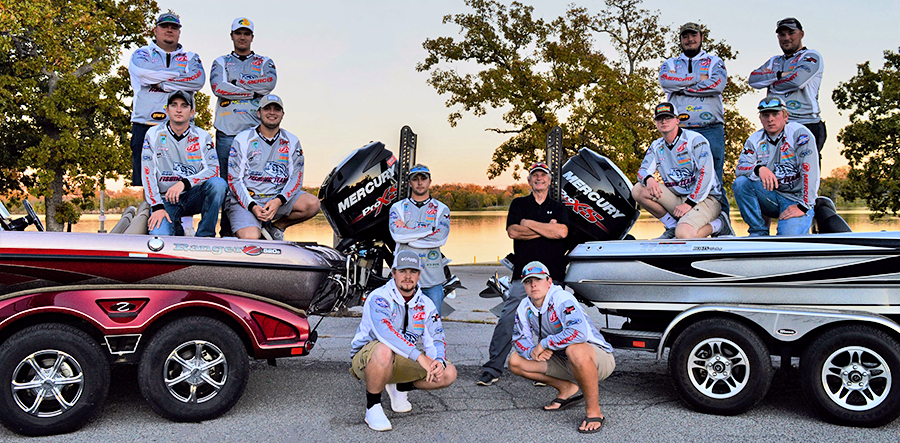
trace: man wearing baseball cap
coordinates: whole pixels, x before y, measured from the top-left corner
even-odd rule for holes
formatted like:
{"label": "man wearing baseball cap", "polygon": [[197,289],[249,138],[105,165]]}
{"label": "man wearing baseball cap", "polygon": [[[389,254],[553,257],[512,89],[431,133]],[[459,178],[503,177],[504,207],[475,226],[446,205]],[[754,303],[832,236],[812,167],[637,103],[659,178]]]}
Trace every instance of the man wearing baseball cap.
{"label": "man wearing baseball cap", "polygon": [[397,245],[396,251],[408,250],[417,253],[423,263],[423,270],[420,281],[420,287],[423,293],[432,300],[440,315],[444,296],[443,284],[446,279],[444,272],[444,258],[440,248],[446,243],[450,229],[450,210],[446,205],[430,196],[431,172],[424,164],[415,164],[408,173],[410,196],[391,205],[389,228],[392,237]]}
{"label": "man wearing baseball cap", "polygon": [[219,159],[221,176],[227,179],[228,165],[228,154],[235,136],[242,131],[258,126],[260,122],[257,112],[261,98],[270,94],[276,85],[277,75],[274,62],[268,57],[256,53],[250,48],[254,38],[254,23],[245,17],[239,17],[232,22],[230,35],[233,45],[233,51],[214,60],[210,73],[210,87],[217,100],[215,110],[216,146]]}
{"label": "man wearing baseball cap", "polygon": [[584,310],[571,293],[554,284],[546,266],[537,260],[524,265],[522,279],[527,295],[519,304],[516,311],[514,341],[516,352],[510,356],[509,366],[512,373],[534,381],[544,383],[558,390],[558,396],[542,409],[549,411],[565,409],[581,401],[585,402],[586,414],[576,430],[581,433],[593,433],[601,431],[605,418],[600,409],[598,383],[608,377],[615,368],[612,346],[605,340]]}
{"label": "man wearing baseball cap", "polygon": [[531,261],[540,260],[548,264],[549,275],[559,282],[563,282],[567,263],[565,238],[568,234],[569,212],[563,204],[549,198],[549,191],[551,175],[549,167],[544,162],[536,162],[529,169],[528,182],[532,191],[530,195],[514,199],[510,204],[507,220],[507,234],[513,241],[514,252],[513,263],[513,280],[510,285],[508,298],[505,300],[502,312],[493,333],[489,351],[489,359],[483,366],[483,371],[477,381],[477,385],[488,386],[499,380],[505,362],[510,350],[516,309],[526,294],[521,278],[523,266]]}
{"label": "man wearing baseball cap", "polygon": [[219,212],[227,190],[226,183],[217,173],[218,160],[209,133],[191,123],[194,112],[193,98],[189,92],[175,90],[166,101],[167,122],[147,130],[142,150],[141,163],[143,173],[144,197],[151,207],[152,212],[148,221],[148,230],[151,235],[182,235],[185,229],[177,229],[182,222],[181,217],[201,214],[201,220],[196,233],[197,237],[214,237]]}
{"label": "man wearing baseball cap", "polygon": [[[679,125],[703,135],[709,144],[718,183],[723,183],[723,175],[725,152],[724,125],[724,108],[722,96],[728,77],[724,62],[718,57],[710,54],[702,49],[703,33],[701,25],[690,22],[682,25],[679,31],[682,54],[664,61],[660,69],[659,82],[668,99],[679,111]],[[727,209],[728,204],[723,193],[720,197],[720,203]]]}
{"label": "man wearing baseball cap", "polygon": [[825,123],[821,120],[818,96],[824,70],[823,58],[817,51],[806,48],[801,42],[805,34],[801,23],[795,18],[789,17],[776,22],[776,32],[783,54],[772,57],[767,62],[751,73],[748,79],[750,86],[758,89],[767,88],[767,96],[782,98],[792,122],[801,124],[807,127],[815,138],[820,167],[821,153],[827,134]]}
{"label": "man wearing baseball cap", "polygon": [[227,178],[230,191],[226,199],[225,212],[237,237],[244,239],[259,239],[263,228],[275,240],[283,240],[285,228],[313,217],[319,211],[319,200],[314,196],[302,190],[304,162],[303,150],[297,137],[280,127],[284,114],[284,102],[278,95],[266,95],[260,100],[257,115],[261,122],[257,127],[247,129],[236,136],[229,152],[229,172]]}
{"label": "man wearing baseball cap", "polygon": [[[729,222],[727,211],[723,211],[719,200],[722,190],[714,171],[712,154],[707,140],[697,132],[679,127],[677,119],[678,109],[669,101],[656,106],[654,115],[655,125],[662,136],[654,141],[647,151],[637,174],[637,182],[632,189],[632,196],[645,209],[662,222],[666,229],[660,239],[704,238],[710,235],[717,236],[734,235]],[[662,187],[653,174],[658,172],[662,182]]]}
{"label": "man wearing baseball cap", "polygon": [[440,389],[451,385],[457,378],[457,370],[446,358],[443,328],[434,303],[422,293],[418,286],[421,270],[419,255],[412,251],[406,250],[396,252],[391,272],[393,278],[384,285],[369,294],[364,304],[361,322],[351,343],[351,374],[366,383],[366,408],[365,421],[371,429],[378,431],[392,430],[392,426],[381,405],[382,391],[388,391],[393,412],[410,412],[412,407],[407,394],[415,389],[430,390]]}
{"label": "man wearing baseball cap", "polygon": [[782,96],[768,96],[760,102],[758,108],[762,129],[751,135],[746,142],[736,168],[736,178],[732,186],[736,200],[744,221],[749,225],[749,236],[769,236],[769,227],[764,218],[778,219],[777,235],[808,235],[814,216],[814,209],[819,183],[818,152],[815,148],[816,139],[807,127],[789,120],[789,110]]}
{"label": "man wearing baseball cap", "polygon": [[185,50],[179,42],[182,25],[178,16],[170,11],[159,16],[153,29],[154,38],[149,44],[138,49],[132,54],[128,68],[134,95],[132,106],[132,134],[131,143],[133,167],[132,186],[141,186],[141,152],[145,134],[151,127],[164,123],[167,118],[166,104],[170,94],[175,91],[184,91],[192,94],[201,89],[207,78],[199,55]]}

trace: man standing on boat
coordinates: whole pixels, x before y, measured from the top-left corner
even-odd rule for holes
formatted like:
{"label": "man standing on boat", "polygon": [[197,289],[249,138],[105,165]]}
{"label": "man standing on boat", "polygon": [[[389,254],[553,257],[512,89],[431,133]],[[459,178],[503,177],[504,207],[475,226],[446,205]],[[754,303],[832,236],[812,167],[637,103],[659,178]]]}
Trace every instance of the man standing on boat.
{"label": "man standing on boat", "polygon": [[284,116],[283,100],[276,95],[267,95],[261,99],[257,113],[261,121],[259,126],[244,131],[237,135],[229,152],[228,186],[231,191],[226,200],[225,211],[238,238],[255,240],[260,238],[261,229],[265,229],[273,240],[283,240],[285,228],[313,217],[319,211],[319,199],[301,189],[304,164],[303,150],[297,137],[279,126]]}
{"label": "man standing on boat", "polygon": [[410,250],[416,253],[423,262],[423,269],[419,283],[422,292],[433,302],[440,316],[444,297],[443,283],[446,279],[444,273],[444,259],[440,249],[447,241],[450,228],[450,211],[446,205],[430,196],[431,175],[429,170],[425,165],[417,164],[409,171],[410,196],[391,205],[389,227],[391,235],[397,244],[396,251]]}
{"label": "man standing on boat", "polygon": [[[256,53],[250,49],[254,38],[254,23],[245,17],[239,17],[232,22],[230,35],[233,45],[233,51],[214,60],[210,73],[210,85],[212,92],[217,98],[217,103],[215,108],[216,148],[219,159],[221,177],[227,179],[229,152],[235,136],[242,131],[258,126],[260,122],[257,112],[259,101],[264,95],[269,95],[276,86],[277,76],[275,65],[270,58]],[[232,230],[228,218],[223,216],[222,236],[230,235]]]}
{"label": "man standing on boat", "polygon": [[547,411],[560,410],[584,401],[586,413],[577,430],[581,433],[595,433],[601,430],[606,418],[600,412],[598,383],[608,377],[615,368],[612,346],[605,340],[573,295],[553,283],[546,266],[535,260],[525,265],[521,276],[527,296],[518,305],[515,320],[514,341],[516,352],[510,356],[509,369],[515,374],[534,381],[547,384],[558,391],[557,397],[542,409]]}
{"label": "man standing on boat", "polygon": [[[667,230],[659,239],[671,239],[704,238],[710,235],[716,236],[734,235],[727,216],[727,211],[723,211],[720,202],[721,186],[716,177],[708,141],[698,133],[678,126],[677,109],[672,103],[665,102],[656,106],[654,116],[656,127],[662,136],[651,144],[637,174],[637,182],[632,190],[632,195],[640,205],[663,223]],[[657,171],[664,186],[660,186],[654,175]]]}
{"label": "man standing on boat", "polygon": [[759,102],[758,111],[763,128],[750,136],[746,142],[736,168],[736,178],[732,186],[736,200],[744,221],[749,224],[749,236],[769,236],[769,227],[763,216],[778,220],[777,235],[808,235],[814,216],[814,209],[819,183],[818,152],[815,148],[816,139],[807,127],[801,124],[789,121],[789,112],[784,99],[778,96],[770,96]]}
{"label": "man standing on boat", "polygon": [[[664,61],[660,69],[659,82],[668,99],[680,112],[678,116],[680,126],[699,133],[707,140],[712,155],[715,172],[718,183],[724,183],[723,176],[725,150],[724,127],[724,108],[722,96],[728,77],[724,63],[719,57],[709,54],[702,49],[703,33],[699,24],[689,22],[681,26],[679,33],[683,54]],[[727,213],[727,201],[723,192],[720,196],[720,201]]]}
{"label": "man standing on boat", "polygon": [[540,162],[533,164],[529,170],[528,182],[532,191],[530,195],[514,199],[510,204],[507,221],[507,234],[513,241],[514,252],[512,281],[509,290],[509,295],[505,302],[499,319],[493,333],[489,349],[489,359],[483,366],[483,371],[477,381],[477,385],[488,386],[498,381],[511,348],[516,309],[527,294],[521,279],[523,266],[532,261],[541,260],[548,264],[549,275],[558,282],[563,282],[567,263],[565,238],[568,234],[569,212],[563,204],[549,198],[550,172],[548,165]]}
{"label": "man standing on boat", "polygon": [[227,189],[225,181],[218,176],[218,162],[211,138],[207,131],[192,125],[191,120],[194,114],[193,99],[189,92],[177,91],[170,95],[166,103],[168,122],[151,128],[146,133],[141,156],[145,200],[150,204],[152,212],[148,221],[149,235],[173,235],[179,231],[175,226],[181,223],[181,217],[196,214],[202,214],[196,237],[214,237],[217,220]]}
{"label": "man standing on boat", "polygon": [[141,186],[141,153],[145,134],[151,127],[164,123],[167,117],[166,104],[171,92],[178,91],[188,92],[193,98],[193,93],[200,90],[205,83],[206,75],[199,56],[192,52],[184,50],[179,42],[181,27],[180,18],[172,12],[167,12],[160,15],[153,30],[154,39],[149,44],[138,49],[132,54],[128,68],[132,87],[134,91],[132,120],[132,134],[131,143],[133,166],[132,186]]}
{"label": "man standing on boat", "polygon": [[[386,390],[390,398],[393,412],[410,412],[412,407],[407,394],[416,389],[433,390],[449,387],[457,378],[456,368],[446,359],[443,327],[435,306],[430,299],[423,294],[418,285],[421,274],[421,264],[417,253],[405,249],[396,253],[391,271],[393,279],[367,296],[364,304],[361,322],[351,343],[351,374],[366,383],[366,409],[365,420],[371,429],[378,431],[392,430],[392,426],[381,405],[381,393]],[[424,352],[416,347],[420,342]]]}
{"label": "man standing on boat", "polygon": [[819,159],[818,165],[821,169],[821,153],[827,134],[825,123],[821,120],[818,96],[824,70],[824,63],[822,57],[817,51],[806,48],[801,42],[805,34],[801,24],[796,18],[789,17],[776,22],[776,32],[783,55],[776,55],[751,73],[748,79],[750,86],[758,89],[767,88],[767,96],[779,97],[785,103],[791,121],[806,126],[814,137]]}

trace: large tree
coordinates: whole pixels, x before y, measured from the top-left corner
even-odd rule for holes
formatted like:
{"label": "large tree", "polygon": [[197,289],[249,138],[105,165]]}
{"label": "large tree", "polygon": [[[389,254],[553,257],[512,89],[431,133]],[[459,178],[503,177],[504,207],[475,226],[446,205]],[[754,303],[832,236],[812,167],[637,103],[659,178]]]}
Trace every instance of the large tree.
{"label": "large tree", "polygon": [[841,82],[831,95],[839,110],[850,111],[850,123],[839,132],[838,141],[843,144],[842,155],[848,159],[850,168],[844,194],[847,199],[863,198],[875,217],[889,214],[900,215],[900,128],[900,53],[888,50],[884,52],[885,62],[883,68],[873,72],[868,61],[858,65],[857,74],[846,82]]}
{"label": "large tree", "polygon": [[[542,157],[546,132],[555,125],[561,124],[565,134],[563,144],[572,155],[578,147],[589,147],[610,158],[629,176],[634,176],[650,142],[658,136],[652,121],[652,107],[664,97],[657,81],[658,66],[677,37],[670,27],[660,24],[659,13],[639,8],[643,0],[605,0],[605,9],[594,16],[585,8],[571,5],[563,16],[549,22],[533,17],[533,8],[514,1],[509,7],[492,0],[467,0],[471,13],[444,16],[444,23],[461,27],[461,41],[450,37],[427,39],[423,45],[428,52],[426,60],[417,66],[417,70],[430,72],[429,82],[439,93],[448,95],[446,106],[455,110],[448,117],[452,126],[467,112],[479,116],[486,115],[488,107],[505,109],[503,119],[508,127],[487,129],[513,136],[495,149],[488,175],[492,179],[511,167],[515,177],[522,166]],[[729,144],[728,151],[735,157],[752,126],[733,109],[737,98],[749,91],[739,77],[725,94],[729,138],[737,140],[735,148]],[[618,59],[610,59],[599,50],[595,40],[599,37],[607,38],[618,54]],[[737,55],[725,43],[715,43],[716,53],[727,61]],[[476,73],[467,73],[473,63],[481,70]]]}
{"label": "large tree", "polygon": [[125,47],[143,44],[158,6],[151,0],[32,0],[0,3],[0,77],[0,106],[4,113],[4,121],[0,125],[0,171],[4,176],[0,183],[4,191],[20,190],[23,185],[31,193],[45,198],[47,228],[61,231],[63,218],[57,216],[65,194],[80,190],[89,194],[103,178],[115,179],[130,170],[129,123],[130,106],[124,100],[132,95],[126,70],[112,70]]}

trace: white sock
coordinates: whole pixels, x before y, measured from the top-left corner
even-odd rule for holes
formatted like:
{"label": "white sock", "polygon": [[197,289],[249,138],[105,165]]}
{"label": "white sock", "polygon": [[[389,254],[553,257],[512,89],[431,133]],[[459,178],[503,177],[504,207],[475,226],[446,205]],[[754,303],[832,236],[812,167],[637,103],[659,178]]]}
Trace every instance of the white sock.
{"label": "white sock", "polygon": [[709,223],[709,224],[712,228],[712,232],[717,232],[722,226],[722,219],[718,218]]}
{"label": "white sock", "polygon": [[665,216],[660,219],[660,220],[668,230],[670,228],[675,228],[677,224],[677,220],[670,214],[667,213]]}

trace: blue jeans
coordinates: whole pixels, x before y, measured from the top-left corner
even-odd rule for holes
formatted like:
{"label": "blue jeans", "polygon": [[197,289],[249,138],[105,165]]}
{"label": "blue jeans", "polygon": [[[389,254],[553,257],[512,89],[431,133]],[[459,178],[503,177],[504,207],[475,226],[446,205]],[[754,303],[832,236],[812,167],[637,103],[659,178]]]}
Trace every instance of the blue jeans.
{"label": "blue jeans", "polygon": [[[761,181],[752,180],[746,176],[737,177],[732,186],[736,201],[744,221],[749,225],[749,236],[769,236],[769,230],[762,216],[767,216],[773,219],[777,220],[780,214],[789,207],[798,204],[786,198],[775,191],[769,191],[764,188]],[[809,233],[814,216],[814,209],[810,208],[804,216],[791,218],[786,220],[778,220],[777,231],[777,236],[790,236],[805,235]]]}
{"label": "blue jeans", "polygon": [[[180,225],[182,216],[201,214],[201,219],[195,236],[200,237],[214,237],[219,213],[227,190],[226,181],[219,177],[213,177],[199,186],[192,187],[180,195],[178,203],[172,203],[164,200],[165,210],[174,223]],[[173,235],[176,230],[172,223],[164,218],[159,226],[148,233],[152,235]]]}
{"label": "blue jeans", "polygon": [[436,307],[438,315],[441,315],[441,313],[444,296],[443,286],[441,284],[426,288],[420,288],[424,295],[433,301]]}
{"label": "blue jeans", "polygon": [[153,126],[132,122],[132,131],[130,143],[132,154],[133,173],[131,186],[142,186],[141,163],[141,156],[146,132]]}
{"label": "blue jeans", "polygon": [[729,205],[724,188],[723,174],[724,166],[725,146],[724,129],[724,125],[720,123],[716,123],[705,127],[691,128],[687,128],[704,136],[709,143],[714,162],[714,168],[719,184],[723,187],[720,200],[719,200],[722,205],[723,211],[727,212]]}
{"label": "blue jeans", "polygon": [[216,129],[216,150],[220,168],[220,176],[227,181],[228,165],[228,161],[231,147],[235,136],[233,135],[228,135]]}
{"label": "blue jeans", "polygon": [[493,333],[489,349],[489,359],[483,366],[483,371],[491,373],[494,377],[499,377],[502,373],[505,362],[512,346],[512,339],[517,308],[522,300],[527,296],[522,280],[513,280],[510,284],[509,293],[509,297],[505,302],[501,314]]}

